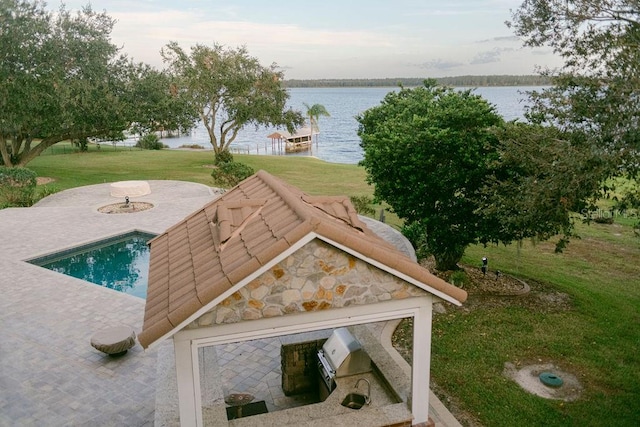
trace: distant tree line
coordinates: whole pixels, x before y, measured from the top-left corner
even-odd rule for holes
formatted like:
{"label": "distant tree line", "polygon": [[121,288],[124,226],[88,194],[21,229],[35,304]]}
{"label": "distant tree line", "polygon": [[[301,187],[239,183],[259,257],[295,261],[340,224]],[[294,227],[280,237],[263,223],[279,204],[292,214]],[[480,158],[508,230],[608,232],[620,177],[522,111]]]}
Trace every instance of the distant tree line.
{"label": "distant tree line", "polygon": [[[462,87],[511,86],[545,86],[550,85],[550,78],[542,75],[464,75],[466,76],[444,77],[434,79],[441,85],[447,86]],[[289,88],[302,87],[396,87],[400,85],[407,87],[415,87],[422,86],[426,78],[414,77],[416,78],[391,78],[369,79],[294,79],[284,80],[284,85]]]}

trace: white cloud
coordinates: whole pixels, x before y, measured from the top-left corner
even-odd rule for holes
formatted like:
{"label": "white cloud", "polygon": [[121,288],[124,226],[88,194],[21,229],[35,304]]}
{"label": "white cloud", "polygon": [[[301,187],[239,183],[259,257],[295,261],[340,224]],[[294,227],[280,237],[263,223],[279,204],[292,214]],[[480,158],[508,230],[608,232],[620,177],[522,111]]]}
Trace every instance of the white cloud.
{"label": "white cloud", "polygon": [[464,65],[464,63],[458,61],[452,60],[444,60],[438,57],[438,59],[427,61],[423,63],[416,65],[421,68],[438,70],[443,71],[447,71]]}
{"label": "white cloud", "polygon": [[113,32],[114,41],[124,45],[124,50],[135,58],[149,60],[151,50],[159,61],[159,49],[170,41],[176,41],[186,47],[197,43],[208,44],[215,42],[230,46],[247,45],[250,54],[266,49],[284,52],[308,52],[316,49],[327,50],[333,49],[339,52],[348,49],[362,49],[366,50],[389,49],[393,46],[392,37],[378,34],[373,32],[348,30],[334,31],[312,29],[298,25],[283,25],[267,24],[244,21],[218,21],[199,16],[192,12],[171,10],[158,12],[117,13],[112,15],[118,20]]}
{"label": "white cloud", "polygon": [[478,43],[486,43],[505,42],[516,42],[521,44],[521,41],[519,37],[515,36],[499,36],[488,39],[480,40],[479,39]]}
{"label": "white cloud", "polygon": [[508,52],[514,51],[514,48],[498,48],[494,48],[494,49],[482,52],[477,53],[475,57],[470,61],[470,64],[485,64],[495,62],[500,62],[503,53]]}
{"label": "white cloud", "polygon": [[[108,14],[117,20],[112,35],[113,41],[135,60],[162,67],[160,49],[170,41],[176,41],[186,49],[197,43],[209,45],[215,42],[232,47],[246,45],[250,55],[257,57],[263,64],[278,63],[288,78],[433,77],[456,74],[515,74],[532,72],[534,59],[540,62],[549,60],[550,56],[542,56],[528,50],[515,52],[522,45],[502,23],[510,17],[509,8],[518,7],[521,0],[453,0],[447,3],[431,1],[421,2],[398,0],[392,5],[382,2],[366,3],[362,0],[343,4],[335,0],[327,0],[321,5],[252,2],[225,3],[188,0],[182,2],[135,0],[92,0],[95,10],[106,9]],[[84,0],[66,0],[76,3]],[[309,20],[303,19],[307,11]]]}

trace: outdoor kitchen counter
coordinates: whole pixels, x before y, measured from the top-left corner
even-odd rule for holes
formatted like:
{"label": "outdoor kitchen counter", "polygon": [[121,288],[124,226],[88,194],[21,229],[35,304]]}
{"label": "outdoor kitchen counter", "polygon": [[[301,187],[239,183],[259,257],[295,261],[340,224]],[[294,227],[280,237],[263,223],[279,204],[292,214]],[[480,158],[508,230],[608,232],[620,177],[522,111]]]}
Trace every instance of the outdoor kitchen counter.
{"label": "outdoor kitchen counter", "polygon": [[[404,402],[399,403],[392,392],[388,390],[385,384],[376,373],[371,372],[336,379],[337,387],[327,398],[324,402],[263,414],[231,420],[228,425],[235,427],[255,427],[268,425],[323,426],[342,427],[360,426],[373,427],[377,426],[398,425],[407,422],[411,426],[412,415]],[[359,378],[366,378],[371,384],[371,403],[358,410],[351,409],[340,405],[346,394],[356,391],[354,387]],[[363,380],[356,392],[367,395],[367,385]]]}
{"label": "outdoor kitchen counter", "polygon": [[[228,425],[234,427],[262,427],[266,425],[282,426],[341,427],[376,427],[392,425],[411,425],[412,415],[407,402],[412,380],[406,375],[403,370],[365,325],[359,325],[350,328],[370,357],[373,364],[373,370],[368,373],[336,378],[336,389],[322,402],[228,421]],[[359,378],[366,378],[371,384],[371,404],[356,410],[342,406],[341,403],[346,395],[355,391],[354,386]],[[205,412],[205,425],[213,426],[224,425],[227,420],[224,401]],[[357,392],[367,394],[366,383],[362,381]]]}

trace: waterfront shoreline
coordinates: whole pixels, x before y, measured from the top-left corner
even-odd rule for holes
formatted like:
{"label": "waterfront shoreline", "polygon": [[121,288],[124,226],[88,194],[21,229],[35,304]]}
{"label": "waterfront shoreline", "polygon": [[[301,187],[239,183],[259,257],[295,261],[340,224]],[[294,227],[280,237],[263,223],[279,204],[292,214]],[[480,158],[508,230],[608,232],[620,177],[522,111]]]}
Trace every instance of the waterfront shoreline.
{"label": "waterfront shoreline", "polygon": [[[289,88],[290,98],[288,104],[293,109],[304,111],[304,104],[322,104],[332,116],[322,118],[319,122],[320,129],[319,140],[315,142],[310,155],[331,163],[357,164],[364,158],[357,133],[358,125],[356,116],[366,110],[379,104],[389,92],[399,88],[381,87],[348,87],[344,88]],[[523,91],[540,90],[542,86],[516,86],[512,87],[478,87],[474,92],[482,96],[495,107],[497,112],[506,120],[522,119],[526,105]],[[236,139],[231,145],[231,153],[258,155],[283,155],[274,151],[272,143],[267,136],[277,128],[248,126],[240,131]],[[173,148],[178,148],[183,145],[199,145],[207,149],[210,145],[208,132],[200,125],[186,135],[161,138],[162,143]],[[284,156],[296,156],[287,152]]]}

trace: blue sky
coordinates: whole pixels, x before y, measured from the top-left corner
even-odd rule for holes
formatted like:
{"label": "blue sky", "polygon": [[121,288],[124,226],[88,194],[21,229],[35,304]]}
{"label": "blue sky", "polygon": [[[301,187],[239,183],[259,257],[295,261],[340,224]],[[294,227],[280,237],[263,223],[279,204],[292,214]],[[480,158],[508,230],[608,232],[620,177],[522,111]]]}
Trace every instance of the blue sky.
{"label": "blue sky", "polygon": [[[281,1],[233,0],[94,0],[90,2],[94,10],[105,11],[117,20],[112,36],[113,41],[134,59],[161,67],[160,48],[170,41],[176,41],[186,48],[196,44],[211,44],[215,42],[229,46],[245,45],[251,55],[257,57],[264,66],[276,62],[284,70],[286,79],[417,77],[436,77],[475,74],[534,74],[536,66],[556,66],[559,62],[548,49],[526,49],[504,22],[511,18],[510,9],[516,9],[523,0],[394,0],[390,1],[368,0]],[[88,2],[72,0],[64,2],[69,9],[78,8]],[[59,3],[50,2],[49,7],[56,8]]]}

